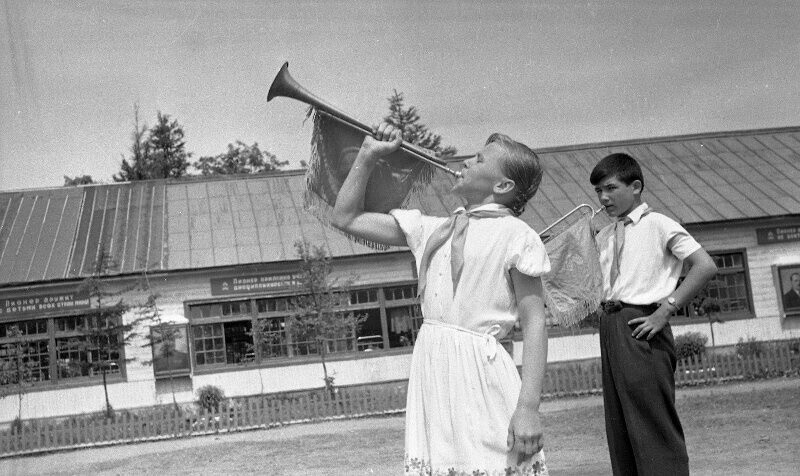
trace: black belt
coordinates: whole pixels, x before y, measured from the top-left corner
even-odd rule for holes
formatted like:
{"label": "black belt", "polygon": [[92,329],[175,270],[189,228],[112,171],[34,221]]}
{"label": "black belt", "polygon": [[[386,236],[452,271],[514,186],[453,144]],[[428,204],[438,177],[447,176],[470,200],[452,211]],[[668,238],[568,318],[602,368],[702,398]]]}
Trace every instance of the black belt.
{"label": "black belt", "polygon": [[602,301],[600,304],[600,308],[605,314],[609,314],[618,312],[625,308],[631,308],[639,310],[648,314],[652,314],[661,304],[651,304],[641,305],[631,304],[616,300],[610,301]]}

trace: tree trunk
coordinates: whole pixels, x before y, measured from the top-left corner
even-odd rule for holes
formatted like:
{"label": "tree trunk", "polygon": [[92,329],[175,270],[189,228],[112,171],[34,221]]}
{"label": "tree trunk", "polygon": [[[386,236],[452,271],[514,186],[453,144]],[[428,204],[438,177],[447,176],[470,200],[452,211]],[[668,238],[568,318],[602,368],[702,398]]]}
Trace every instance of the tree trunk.
{"label": "tree trunk", "polygon": [[714,323],[709,314],[709,321],[712,344],[712,347],[715,348],[715,344]]}
{"label": "tree trunk", "polygon": [[106,418],[112,418],[112,412],[107,388],[107,384],[106,371],[104,367],[102,370],[103,384],[105,397],[106,407]]}
{"label": "tree trunk", "polygon": [[[176,398],[174,387],[174,378],[171,372],[170,373],[169,379],[170,383],[170,387],[174,406],[176,410],[179,410],[179,407]],[[169,365],[168,367],[168,372],[169,370]]]}
{"label": "tree trunk", "polygon": [[330,398],[335,398],[334,386],[331,380],[328,375],[325,357],[326,353],[325,342],[321,340],[319,341],[320,347],[320,354],[321,362],[323,367],[325,388]]}

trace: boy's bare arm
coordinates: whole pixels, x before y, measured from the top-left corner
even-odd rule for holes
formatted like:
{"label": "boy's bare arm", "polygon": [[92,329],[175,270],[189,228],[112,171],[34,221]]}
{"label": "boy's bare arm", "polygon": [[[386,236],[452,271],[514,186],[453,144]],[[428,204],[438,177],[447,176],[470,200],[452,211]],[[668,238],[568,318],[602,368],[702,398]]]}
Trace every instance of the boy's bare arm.
{"label": "boy's bare arm", "polygon": [[[681,283],[671,295],[675,299],[677,308],[681,308],[694,298],[708,281],[716,275],[717,268],[713,260],[702,247],[690,255],[686,260],[689,265],[689,271]],[[663,303],[653,314],[633,319],[628,322],[629,325],[639,324],[631,334],[637,339],[645,337],[649,340],[657,334],[667,323],[675,310],[672,306],[667,303]]]}
{"label": "boy's bare arm", "polygon": [[377,163],[378,159],[397,150],[402,142],[400,131],[385,123],[376,128],[376,137],[367,136],[364,141],[350,171],[339,192],[334,208],[332,222],[335,227],[359,237],[382,244],[403,246],[407,244],[404,234],[395,220],[390,214],[364,212],[364,201],[366,186],[370,176]]}
{"label": "boy's bare arm", "polygon": [[521,378],[522,384],[517,406],[510,422],[508,441],[509,449],[517,452],[520,462],[530,459],[534,455],[544,446],[543,429],[539,412],[539,408],[547,356],[547,339],[544,310],[544,297],[541,279],[527,276],[512,268],[511,274],[517,302],[520,323],[523,331],[523,349]]}

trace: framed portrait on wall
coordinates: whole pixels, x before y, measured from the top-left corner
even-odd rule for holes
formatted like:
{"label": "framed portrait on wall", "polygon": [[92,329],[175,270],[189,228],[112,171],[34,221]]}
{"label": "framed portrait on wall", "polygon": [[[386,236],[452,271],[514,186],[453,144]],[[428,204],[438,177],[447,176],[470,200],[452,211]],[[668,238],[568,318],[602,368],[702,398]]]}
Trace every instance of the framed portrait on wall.
{"label": "framed portrait on wall", "polygon": [[777,266],[775,268],[776,283],[779,299],[779,303],[782,314],[786,317],[800,317],[800,264],[795,264],[791,265]]}
{"label": "framed portrait on wall", "polygon": [[167,324],[163,325],[150,327],[153,359],[153,370],[156,378],[175,376],[183,376],[191,374],[187,333],[187,326],[183,324]]}

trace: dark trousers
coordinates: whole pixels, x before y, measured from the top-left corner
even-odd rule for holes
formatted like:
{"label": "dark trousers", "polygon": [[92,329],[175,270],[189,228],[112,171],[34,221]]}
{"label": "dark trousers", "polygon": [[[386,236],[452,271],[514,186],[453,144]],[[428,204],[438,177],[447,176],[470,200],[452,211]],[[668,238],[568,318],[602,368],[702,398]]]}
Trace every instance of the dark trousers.
{"label": "dark trousers", "polygon": [[604,404],[606,431],[613,471],[614,475],[689,475],[688,458],[682,427],[675,406],[675,386],[674,375],[676,360],[673,335],[669,324],[650,340],[633,338],[631,334],[636,326],[628,326],[627,320],[649,314],[655,309],[651,306],[626,306],[622,310],[603,315],[600,321],[601,354]]}

